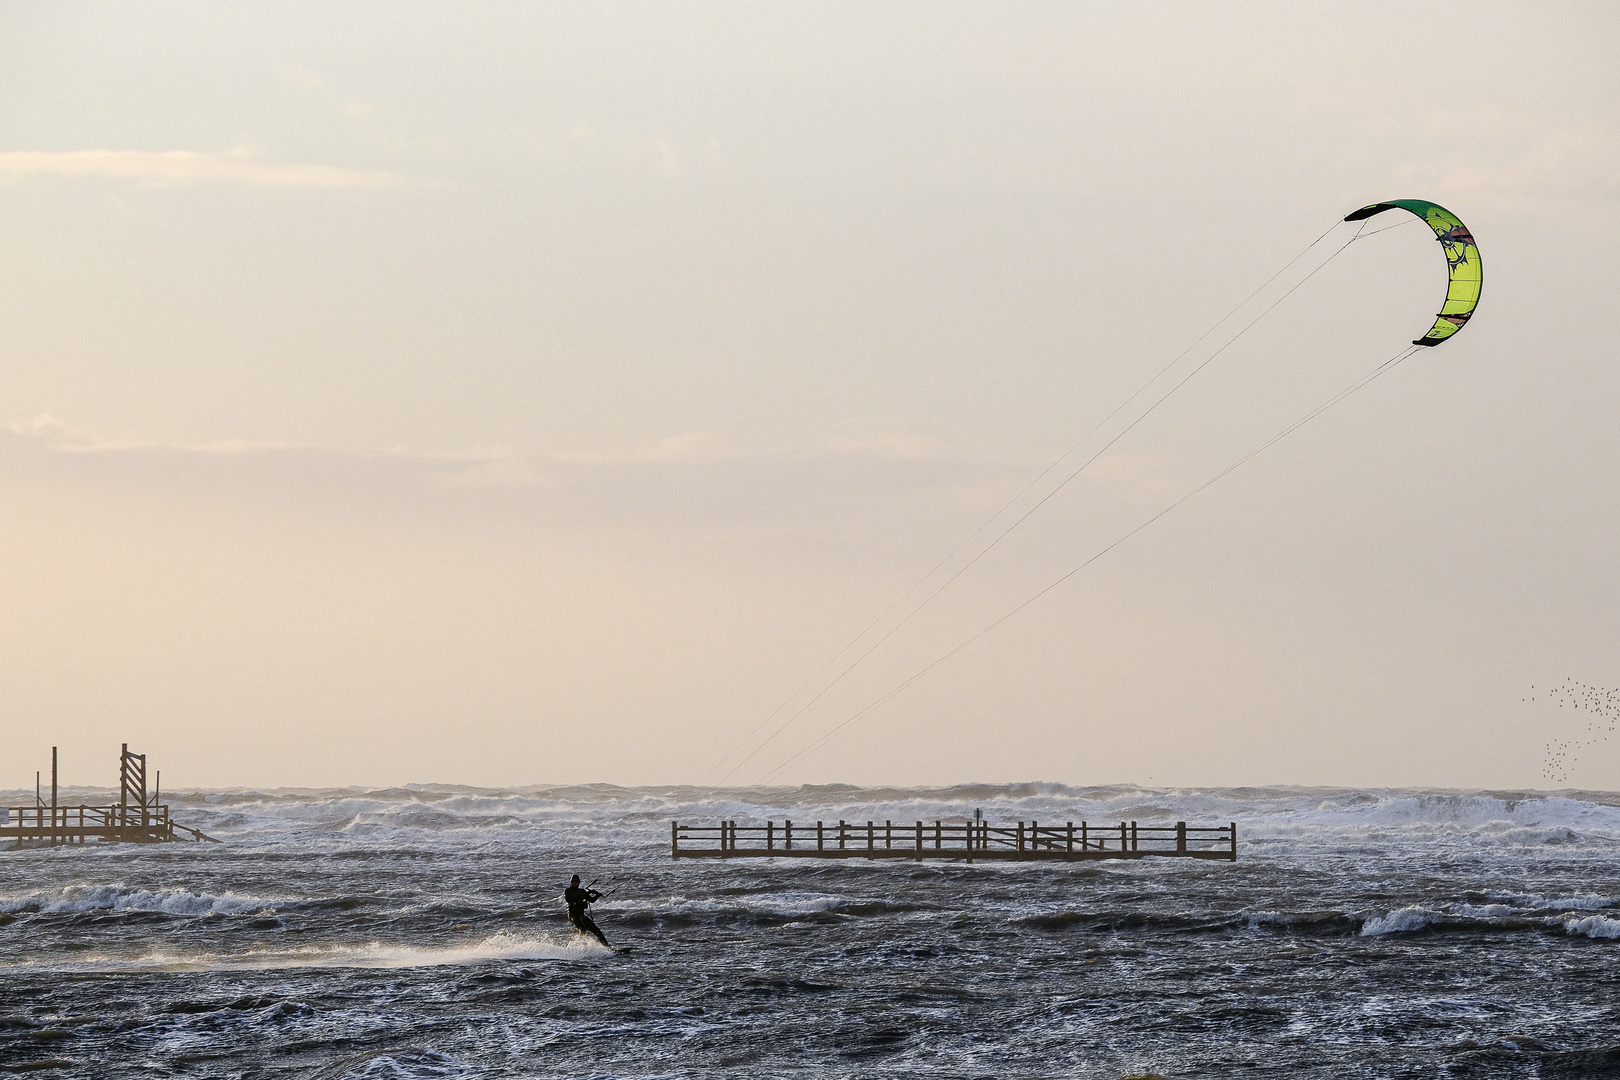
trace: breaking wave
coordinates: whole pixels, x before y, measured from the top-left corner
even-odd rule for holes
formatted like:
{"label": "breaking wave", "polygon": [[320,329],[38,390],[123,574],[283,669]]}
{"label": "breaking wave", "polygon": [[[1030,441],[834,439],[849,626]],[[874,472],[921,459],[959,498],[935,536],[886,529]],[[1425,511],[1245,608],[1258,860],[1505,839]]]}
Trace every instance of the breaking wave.
{"label": "breaking wave", "polygon": [[14,972],[33,970],[104,972],[156,970],[167,971],[238,971],[331,968],[386,969],[473,965],[501,961],[593,960],[612,956],[612,951],[581,935],[521,935],[502,932],[477,940],[437,945],[411,945],[378,941],[285,948],[256,948],[237,953],[152,952],[130,955],[85,952],[69,962],[29,963],[7,965]]}
{"label": "breaking wave", "polygon": [[[1224,789],[1166,789],[1122,785],[1079,787],[1045,783],[918,788],[807,785],[795,788],[619,787],[605,784],[495,790],[431,784],[379,789],[294,789],[167,793],[177,819],[234,843],[277,846],[291,843],[332,850],[363,843],[437,849],[476,840],[540,850],[562,850],[588,836],[652,852],[666,841],[668,821],[789,820],[807,826],[819,821],[965,821],[978,812],[995,821],[1088,822],[1101,826],[1122,821],[1238,823],[1241,843],[1253,852],[1358,842],[1445,843],[1464,837],[1490,845],[1603,851],[1612,856],[1620,846],[1620,796],[1608,793],[1273,787]],[[84,788],[72,796],[100,802],[111,794]]]}
{"label": "breaking wave", "polygon": [[286,901],[227,892],[222,894],[194,893],[181,888],[157,889],[132,888],[118,884],[94,885],[72,884],[55,890],[0,896],[0,912],[11,914],[49,914],[115,911],[146,912],[181,915],[236,914],[259,913]]}

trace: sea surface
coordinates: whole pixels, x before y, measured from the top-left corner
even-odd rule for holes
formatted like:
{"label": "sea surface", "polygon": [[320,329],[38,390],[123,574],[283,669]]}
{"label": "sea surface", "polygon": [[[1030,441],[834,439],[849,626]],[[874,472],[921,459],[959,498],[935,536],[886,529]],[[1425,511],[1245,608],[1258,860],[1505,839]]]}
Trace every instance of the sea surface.
{"label": "sea surface", "polygon": [[[0,1069],[47,1077],[367,1078],[1094,1077],[1589,1077],[1620,1076],[1620,794],[1419,790],[1077,788],[1037,783],[928,789],[458,788],[231,791],[167,795],[177,817],[226,843],[0,850]],[[989,864],[793,860],[671,861],[668,822],[961,819],[980,809],[991,821],[1239,824],[1240,860]],[[621,955],[584,938],[567,924],[559,893],[575,871],[609,894],[592,912]],[[72,791],[72,800],[110,801],[107,792]]]}

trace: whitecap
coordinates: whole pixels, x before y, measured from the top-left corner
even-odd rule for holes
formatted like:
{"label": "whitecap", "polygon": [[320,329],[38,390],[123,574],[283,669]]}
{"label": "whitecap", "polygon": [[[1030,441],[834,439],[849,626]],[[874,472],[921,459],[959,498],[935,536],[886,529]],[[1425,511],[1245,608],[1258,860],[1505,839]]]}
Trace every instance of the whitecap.
{"label": "whitecap", "polygon": [[1563,925],[1567,933],[1595,939],[1620,939],[1620,920],[1597,915],[1576,919],[1567,920]]}
{"label": "whitecap", "polygon": [[1361,936],[1376,936],[1395,933],[1407,933],[1417,931],[1446,918],[1444,914],[1420,906],[1412,905],[1390,912],[1383,916],[1367,919],[1360,930]]}

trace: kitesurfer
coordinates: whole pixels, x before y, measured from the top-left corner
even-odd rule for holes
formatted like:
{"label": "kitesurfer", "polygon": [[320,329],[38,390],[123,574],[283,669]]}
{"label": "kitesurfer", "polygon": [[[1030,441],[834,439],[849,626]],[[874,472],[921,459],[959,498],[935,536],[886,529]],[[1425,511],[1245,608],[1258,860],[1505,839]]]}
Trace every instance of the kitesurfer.
{"label": "kitesurfer", "polygon": [[586,910],[590,904],[600,899],[603,894],[589,887],[581,887],[580,878],[577,874],[572,876],[571,882],[564,894],[569,920],[579,931],[593,935],[605,946],[611,948],[605,936],[588,915]]}

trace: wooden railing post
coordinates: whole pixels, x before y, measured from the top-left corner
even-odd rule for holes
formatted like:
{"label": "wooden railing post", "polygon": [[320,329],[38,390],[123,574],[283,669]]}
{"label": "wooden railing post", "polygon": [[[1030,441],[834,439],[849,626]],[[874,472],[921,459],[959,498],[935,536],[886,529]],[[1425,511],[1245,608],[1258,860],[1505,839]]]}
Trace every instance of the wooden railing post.
{"label": "wooden railing post", "polygon": [[1072,854],[1074,842],[1074,826],[1072,821],[1066,823],[1066,853]]}
{"label": "wooden railing post", "polygon": [[1024,833],[1025,823],[1020,820],[1017,824],[1016,846],[1015,850],[1021,854],[1024,850]]}
{"label": "wooden railing post", "polygon": [[874,850],[874,822],[869,820],[866,827],[867,835],[867,850],[870,852]]}
{"label": "wooden railing post", "polygon": [[791,820],[785,819],[784,824],[784,843],[785,849],[791,850],[792,846]]}
{"label": "wooden railing post", "polygon": [[1086,820],[1081,822],[1081,842],[1083,850],[1089,850],[1088,827]]}
{"label": "wooden railing post", "polygon": [[824,850],[824,837],[823,822],[819,819],[816,824],[817,836],[817,848],[818,852]]}
{"label": "wooden railing post", "polygon": [[774,851],[774,823],[768,820],[767,825],[767,852]]}
{"label": "wooden railing post", "polygon": [[1230,840],[1230,861],[1237,861],[1237,834],[1235,821],[1229,824]]}
{"label": "wooden railing post", "polygon": [[1120,850],[1123,852],[1129,850],[1128,843],[1128,836],[1127,823],[1123,821],[1119,825],[1120,839]]}
{"label": "wooden railing post", "polygon": [[1138,850],[1138,839],[1137,822],[1133,820],[1130,824],[1131,850],[1134,852]]}
{"label": "wooden railing post", "polygon": [[838,825],[838,848],[841,852],[846,849],[846,820],[840,819]]}
{"label": "wooden railing post", "polygon": [[1178,821],[1176,827],[1176,850],[1178,854],[1185,854],[1187,851],[1187,826],[1185,821]]}
{"label": "wooden railing post", "polygon": [[892,850],[892,821],[886,818],[885,825],[885,850]]}
{"label": "wooden railing post", "polygon": [[678,824],[675,820],[671,820],[671,853],[672,859],[679,857],[678,844]]}
{"label": "wooden railing post", "polygon": [[936,819],[935,826],[935,849],[940,850],[942,846],[942,837],[941,822]]}

